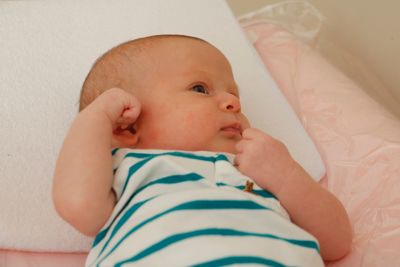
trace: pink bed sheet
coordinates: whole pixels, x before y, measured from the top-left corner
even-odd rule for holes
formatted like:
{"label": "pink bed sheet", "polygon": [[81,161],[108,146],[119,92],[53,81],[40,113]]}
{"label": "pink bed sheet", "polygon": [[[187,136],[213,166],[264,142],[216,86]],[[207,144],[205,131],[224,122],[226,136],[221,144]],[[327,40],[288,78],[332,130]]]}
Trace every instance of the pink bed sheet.
{"label": "pink bed sheet", "polygon": [[53,253],[33,252],[29,252],[10,250],[0,250],[0,267],[79,267],[83,267],[86,259],[86,253]]}
{"label": "pink bed sheet", "polygon": [[306,129],[316,144],[327,167],[327,174],[321,183],[338,197],[344,205],[350,217],[353,228],[353,240],[351,253],[341,260],[326,264],[333,267],[355,266],[400,266],[400,121],[372,99],[351,80],[331,65],[312,49],[298,40],[291,34],[271,24],[253,21],[255,22],[246,26],[245,30],[251,38],[265,65],[297,113]]}
{"label": "pink bed sheet", "polygon": [[[328,63],[314,51],[287,32],[271,24],[260,22],[245,26],[245,31],[248,33],[266,66],[299,116],[306,129],[316,143],[327,167],[327,176],[320,182],[338,197],[346,207],[352,222],[354,235],[351,253],[339,261],[327,263],[330,267],[361,266],[365,267],[380,266],[400,266],[400,122],[383,108],[365,94],[357,85]],[[57,266],[79,267],[84,265],[86,253],[43,253],[0,250],[0,267]]]}

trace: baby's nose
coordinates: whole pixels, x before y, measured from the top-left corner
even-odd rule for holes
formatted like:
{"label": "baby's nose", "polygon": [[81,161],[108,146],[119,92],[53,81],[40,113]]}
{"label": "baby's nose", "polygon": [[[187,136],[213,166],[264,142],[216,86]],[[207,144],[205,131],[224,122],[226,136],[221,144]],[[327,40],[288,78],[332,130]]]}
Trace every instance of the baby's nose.
{"label": "baby's nose", "polygon": [[232,94],[228,93],[224,93],[224,95],[221,102],[221,109],[224,111],[236,112],[240,112],[241,110],[241,106],[240,101],[238,97]]}

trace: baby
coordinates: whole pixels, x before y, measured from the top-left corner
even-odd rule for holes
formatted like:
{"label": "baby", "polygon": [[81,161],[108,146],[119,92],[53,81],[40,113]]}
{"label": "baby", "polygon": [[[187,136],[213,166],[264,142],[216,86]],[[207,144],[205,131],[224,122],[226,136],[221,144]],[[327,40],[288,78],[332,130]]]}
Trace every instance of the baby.
{"label": "baby", "polygon": [[217,266],[235,264],[258,264],[272,266],[323,266],[322,260],[336,260],[347,254],[351,243],[351,229],[348,217],[343,207],[335,197],[316,183],[291,156],[283,144],[257,129],[251,128],[247,119],[241,112],[239,93],[228,61],[218,49],[202,39],[179,35],[158,35],[126,42],[110,50],[97,61],[88,75],[82,88],[80,110],[67,135],[60,153],[54,176],[53,195],[55,206],[60,216],[85,235],[96,236],[86,265],[113,266],[129,265],[150,266]]}

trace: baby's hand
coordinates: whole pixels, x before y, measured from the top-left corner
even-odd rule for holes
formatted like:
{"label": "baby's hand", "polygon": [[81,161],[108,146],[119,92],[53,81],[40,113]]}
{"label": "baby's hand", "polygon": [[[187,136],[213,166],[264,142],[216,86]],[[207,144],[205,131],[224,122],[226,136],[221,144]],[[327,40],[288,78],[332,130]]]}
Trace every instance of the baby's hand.
{"label": "baby's hand", "polygon": [[132,126],[136,121],[140,113],[141,105],[137,98],[132,94],[125,91],[119,88],[113,88],[106,91],[96,98],[87,108],[90,109],[94,109],[98,110],[107,116],[112,126],[113,131],[115,132],[127,130],[134,131],[134,129]]}
{"label": "baby's hand", "polygon": [[253,179],[259,187],[267,190],[276,195],[281,189],[287,177],[292,174],[297,164],[290,155],[285,145],[281,142],[275,139],[259,130],[252,128],[248,128],[243,131],[243,139],[237,143],[236,147],[237,153],[235,160],[235,163],[238,169],[245,175]]}

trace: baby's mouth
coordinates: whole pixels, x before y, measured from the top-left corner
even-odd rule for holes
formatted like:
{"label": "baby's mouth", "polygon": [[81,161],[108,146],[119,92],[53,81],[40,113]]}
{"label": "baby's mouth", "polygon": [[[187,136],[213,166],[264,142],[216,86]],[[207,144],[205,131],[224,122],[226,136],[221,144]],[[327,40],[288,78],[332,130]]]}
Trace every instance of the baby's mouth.
{"label": "baby's mouth", "polygon": [[234,123],[227,126],[221,128],[221,131],[227,135],[230,136],[242,136],[242,127],[240,123]]}

